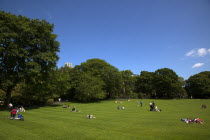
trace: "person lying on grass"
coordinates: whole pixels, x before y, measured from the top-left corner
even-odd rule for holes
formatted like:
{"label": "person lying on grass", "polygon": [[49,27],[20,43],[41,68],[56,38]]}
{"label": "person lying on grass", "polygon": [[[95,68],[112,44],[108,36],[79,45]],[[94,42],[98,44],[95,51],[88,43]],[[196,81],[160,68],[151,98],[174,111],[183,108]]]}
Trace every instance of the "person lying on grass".
{"label": "person lying on grass", "polygon": [[87,119],[91,119],[96,118],[95,116],[91,115],[87,115]]}
{"label": "person lying on grass", "polygon": [[204,124],[202,123],[204,123],[201,119],[197,118],[193,119],[193,120],[189,118],[185,119],[181,119],[182,122],[183,120],[183,122],[191,124],[195,122],[196,123]]}
{"label": "person lying on grass", "polygon": [[69,104],[68,106],[64,105],[63,105],[63,108],[70,108]]}
{"label": "person lying on grass", "polygon": [[196,124],[197,123],[203,124],[204,123],[203,120],[199,119],[200,118],[196,118],[193,120]]}

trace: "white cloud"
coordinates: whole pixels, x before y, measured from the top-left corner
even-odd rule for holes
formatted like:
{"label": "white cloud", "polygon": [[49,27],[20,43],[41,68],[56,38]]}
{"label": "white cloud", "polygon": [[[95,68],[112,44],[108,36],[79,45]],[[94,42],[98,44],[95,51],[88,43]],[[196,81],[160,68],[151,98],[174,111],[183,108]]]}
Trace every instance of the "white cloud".
{"label": "white cloud", "polygon": [[184,55],[188,56],[192,56],[197,52],[194,50],[192,50],[190,51]]}
{"label": "white cloud", "polygon": [[199,50],[198,48],[197,54],[198,52],[198,56],[204,57],[203,56],[207,55],[208,51],[206,48],[200,48]]}
{"label": "white cloud", "polygon": [[204,63],[197,63],[193,65],[192,68],[195,68],[200,67],[204,65]]}
{"label": "white cloud", "polygon": [[202,48],[198,48],[200,49],[194,49],[186,53],[185,56],[199,57],[203,57],[207,55],[208,54],[210,54],[210,49]]}

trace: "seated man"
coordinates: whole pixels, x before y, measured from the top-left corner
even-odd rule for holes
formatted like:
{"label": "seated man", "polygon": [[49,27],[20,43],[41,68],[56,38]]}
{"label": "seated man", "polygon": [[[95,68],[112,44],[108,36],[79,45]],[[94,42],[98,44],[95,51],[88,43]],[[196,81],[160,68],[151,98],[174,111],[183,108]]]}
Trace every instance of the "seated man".
{"label": "seated man", "polygon": [[76,110],[76,108],[74,106],[72,109],[72,112],[75,112]]}

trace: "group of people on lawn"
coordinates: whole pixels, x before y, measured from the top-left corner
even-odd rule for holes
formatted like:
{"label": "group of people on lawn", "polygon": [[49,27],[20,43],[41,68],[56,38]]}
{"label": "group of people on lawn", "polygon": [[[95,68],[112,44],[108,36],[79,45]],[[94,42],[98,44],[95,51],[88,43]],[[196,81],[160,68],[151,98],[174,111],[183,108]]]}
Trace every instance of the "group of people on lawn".
{"label": "group of people on lawn", "polygon": [[11,102],[8,106],[8,108],[10,112],[10,119],[15,119],[17,114],[20,112],[25,112],[25,110],[23,106],[19,107],[13,107],[13,105]]}
{"label": "group of people on lawn", "polygon": [[193,123],[198,123],[203,124],[204,123],[203,120],[202,120],[198,118],[193,119],[187,118],[186,119],[182,119],[180,120],[186,123],[192,124]]}

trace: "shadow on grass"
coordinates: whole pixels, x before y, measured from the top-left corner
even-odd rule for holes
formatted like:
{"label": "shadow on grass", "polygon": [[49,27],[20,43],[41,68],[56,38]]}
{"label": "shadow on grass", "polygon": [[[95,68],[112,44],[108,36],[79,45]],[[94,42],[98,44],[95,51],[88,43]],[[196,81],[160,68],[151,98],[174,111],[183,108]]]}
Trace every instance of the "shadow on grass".
{"label": "shadow on grass", "polygon": [[[57,107],[62,105],[56,104],[51,104],[49,105],[36,105],[28,106],[24,107],[26,111],[28,110],[39,109],[41,107]],[[2,104],[0,107],[0,111],[11,111],[7,108],[5,108]]]}

